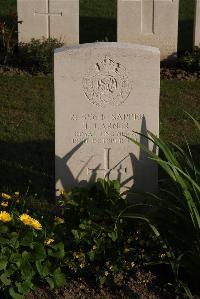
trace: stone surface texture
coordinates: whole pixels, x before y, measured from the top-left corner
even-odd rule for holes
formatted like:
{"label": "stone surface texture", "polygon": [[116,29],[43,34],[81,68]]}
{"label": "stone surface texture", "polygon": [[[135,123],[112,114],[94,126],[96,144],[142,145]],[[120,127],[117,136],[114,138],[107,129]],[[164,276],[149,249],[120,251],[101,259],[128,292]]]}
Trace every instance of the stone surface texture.
{"label": "stone surface texture", "polygon": [[200,47],[200,0],[196,0],[195,14],[194,23],[194,45]]}
{"label": "stone surface texture", "polygon": [[156,48],[132,44],[108,43],[94,43],[56,49],[54,56],[55,104],[55,152],[56,188],[68,191],[75,186],[83,186],[91,184],[98,178],[120,179],[124,191],[133,185],[136,189],[147,191],[155,191],[157,184],[157,168],[154,162],[147,158],[140,148],[124,136],[128,136],[141,142],[153,150],[153,146],[145,139],[132,131],[141,132],[147,135],[147,129],[159,135],[159,99],[160,77],[160,51]]}
{"label": "stone surface texture", "polygon": [[59,39],[68,45],[79,44],[79,0],[17,0],[18,14],[18,21],[23,22],[18,24],[18,38],[20,42],[29,42],[33,38],[37,39],[48,38],[50,37]]}
{"label": "stone surface texture", "polygon": [[178,28],[178,22],[179,0],[118,0],[118,42],[125,42],[136,43],[160,48],[161,56],[161,60],[165,59],[172,58],[176,55],[177,50]]}

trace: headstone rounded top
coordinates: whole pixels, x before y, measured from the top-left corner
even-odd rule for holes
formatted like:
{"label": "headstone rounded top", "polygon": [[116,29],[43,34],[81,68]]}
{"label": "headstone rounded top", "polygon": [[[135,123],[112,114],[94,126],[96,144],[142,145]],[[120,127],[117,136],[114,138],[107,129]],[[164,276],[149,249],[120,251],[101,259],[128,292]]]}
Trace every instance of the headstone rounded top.
{"label": "headstone rounded top", "polygon": [[99,49],[119,48],[120,49],[129,49],[138,51],[139,50],[143,51],[148,52],[154,53],[160,55],[160,51],[159,48],[148,46],[143,45],[139,44],[128,43],[108,42],[97,42],[95,43],[89,43],[81,44],[70,46],[64,46],[60,48],[55,49],[54,52],[55,54],[64,52],[69,51],[77,50],[92,49],[92,50]]}

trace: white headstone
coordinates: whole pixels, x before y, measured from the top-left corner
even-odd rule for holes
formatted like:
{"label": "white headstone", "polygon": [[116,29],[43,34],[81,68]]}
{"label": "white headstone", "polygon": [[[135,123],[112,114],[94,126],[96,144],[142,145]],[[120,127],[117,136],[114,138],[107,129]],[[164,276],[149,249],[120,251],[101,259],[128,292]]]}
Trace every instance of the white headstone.
{"label": "white headstone", "polygon": [[160,76],[160,54],[157,48],[131,44],[109,43],[94,43],[56,49],[54,59],[55,97],[55,138],[56,166],[56,188],[68,190],[75,186],[81,186],[90,184],[98,178],[120,179],[122,186],[126,188],[133,185],[138,189],[145,191],[152,191],[156,189],[157,183],[157,169],[155,163],[149,159],[137,146],[128,140],[125,136],[134,138],[146,144],[151,149],[152,145],[132,131],[142,132],[147,135],[147,129],[159,135],[159,98]]}
{"label": "white headstone", "polygon": [[48,38],[54,38],[61,39],[65,43],[69,45],[75,44],[79,44],[79,0],[17,0],[18,12],[18,19],[21,23],[18,24],[18,36],[20,42],[29,42],[33,38],[37,39]]}
{"label": "white headstone", "polygon": [[200,47],[200,0],[196,0],[195,14],[194,23],[194,45]]}
{"label": "white headstone", "polygon": [[178,27],[179,0],[118,0],[118,42],[126,42],[137,43],[145,45],[154,46],[159,48],[161,53],[161,59],[169,58],[175,56],[177,51]]}

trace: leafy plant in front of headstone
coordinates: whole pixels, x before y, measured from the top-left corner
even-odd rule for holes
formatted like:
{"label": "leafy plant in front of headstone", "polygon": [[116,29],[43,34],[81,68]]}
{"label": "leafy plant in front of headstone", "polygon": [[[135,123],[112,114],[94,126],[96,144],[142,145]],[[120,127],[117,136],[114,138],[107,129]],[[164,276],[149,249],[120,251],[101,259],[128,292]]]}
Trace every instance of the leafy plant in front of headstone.
{"label": "leafy plant in front of headstone", "polygon": [[1,209],[0,214],[0,295],[9,296],[17,299],[22,298],[42,282],[50,285],[51,288],[62,285],[65,281],[65,276],[62,271],[63,265],[64,265],[63,261],[65,254],[63,243],[56,239],[56,235],[53,239],[47,231],[46,227],[38,220],[30,216],[28,211],[23,211],[23,198],[20,204],[20,197],[17,193],[11,196],[2,192],[0,200]]}
{"label": "leafy plant in front of headstone", "polygon": [[150,233],[146,234],[144,228],[137,224],[133,233],[132,228],[131,221],[119,219],[118,216],[122,209],[128,206],[127,202],[120,194],[120,185],[119,181],[114,181],[99,179],[91,189],[75,189],[68,193],[63,193],[62,197],[63,199],[62,203],[65,208],[65,219],[67,232],[66,251],[66,263],[70,270],[76,275],[90,277],[90,279],[95,279],[102,284],[104,283],[111,285],[116,282],[120,283],[124,280],[127,274],[144,264],[149,258],[148,252],[152,249]]}
{"label": "leafy plant in front of headstone", "polygon": [[42,40],[36,39],[32,39],[31,42],[27,43],[19,43],[18,48],[18,54],[15,59],[17,60],[13,63],[15,63],[17,67],[24,69],[32,73],[43,73],[45,74],[52,73],[53,69],[53,61],[54,49],[63,46],[62,42],[54,38],[51,38],[47,39],[43,38]]}
{"label": "leafy plant in front of headstone", "polygon": [[[192,151],[186,140],[186,150],[173,143],[168,143],[157,137],[153,133],[148,132],[149,136],[145,136],[149,141],[154,143],[161,151],[163,158],[156,155],[143,145],[134,140],[129,138],[145,152],[165,171],[168,176],[169,188],[161,189],[158,194],[144,194],[146,203],[141,204],[139,208],[135,205],[132,205],[133,212],[126,210],[122,213],[124,218],[135,219],[147,223],[159,241],[162,248],[165,253],[165,259],[161,262],[170,264],[174,274],[175,281],[179,287],[183,287],[189,298],[193,298],[188,285],[198,285],[198,281],[200,265],[200,172],[199,161],[193,156]],[[200,123],[190,115],[189,116],[193,121],[200,133]],[[143,207],[143,212],[139,209]]]}
{"label": "leafy plant in front of headstone", "polygon": [[183,56],[180,59],[180,61],[184,69],[194,72],[196,71],[200,71],[200,47],[195,46],[192,52],[188,52]]}
{"label": "leafy plant in front of headstone", "polygon": [[16,21],[15,23],[16,16],[14,15],[12,16],[13,20],[9,26],[5,20],[0,21],[0,63],[3,64],[8,64],[11,60],[17,45],[17,36]]}

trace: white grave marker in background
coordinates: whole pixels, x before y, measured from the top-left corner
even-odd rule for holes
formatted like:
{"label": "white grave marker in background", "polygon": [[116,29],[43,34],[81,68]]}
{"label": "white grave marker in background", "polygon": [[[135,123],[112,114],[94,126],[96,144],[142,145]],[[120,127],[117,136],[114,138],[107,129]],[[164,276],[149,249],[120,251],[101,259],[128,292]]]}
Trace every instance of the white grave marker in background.
{"label": "white grave marker in background", "polygon": [[55,38],[60,39],[68,45],[75,44],[79,43],[79,0],[17,0],[18,8],[18,20],[22,22],[18,24],[19,40],[21,42],[29,42],[33,38],[38,39],[42,39],[42,37],[49,38]]}
{"label": "white grave marker in background", "polygon": [[175,56],[177,51],[178,27],[178,22],[179,0],[118,0],[118,42],[128,42],[141,44],[158,47],[161,52],[161,59],[166,59]]}
{"label": "white grave marker in background", "polygon": [[200,47],[200,0],[196,0],[195,14],[194,23],[194,45]]}
{"label": "white grave marker in background", "polygon": [[133,130],[147,135],[147,129],[159,135],[159,97],[160,75],[160,54],[158,48],[130,44],[106,43],[94,43],[56,49],[54,59],[55,97],[55,121],[56,179],[56,188],[68,190],[75,186],[84,186],[92,183],[98,178],[120,179],[124,188],[134,186],[138,189],[145,191],[152,191],[156,189],[157,183],[157,169],[155,163],[146,157],[139,147],[127,139],[124,135],[137,139],[152,149],[152,144],[148,144],[147,140],[134,133]]}

